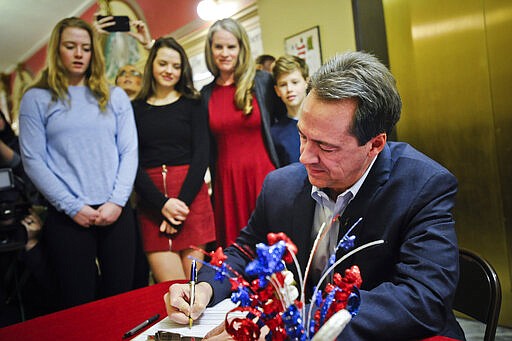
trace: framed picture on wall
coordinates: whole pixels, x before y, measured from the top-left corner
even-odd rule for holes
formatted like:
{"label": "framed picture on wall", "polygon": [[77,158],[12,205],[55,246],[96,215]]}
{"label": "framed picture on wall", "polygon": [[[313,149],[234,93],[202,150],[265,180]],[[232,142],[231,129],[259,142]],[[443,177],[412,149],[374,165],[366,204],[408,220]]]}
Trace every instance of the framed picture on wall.
{"label": "framed picture on wall", "polygon": [[309,68],[310,74],[314,73],[321,65],[322,61],[319,26],[314,26],[314,27],[285,38],[285,54],[294,55],[299,57],[305,59]]}

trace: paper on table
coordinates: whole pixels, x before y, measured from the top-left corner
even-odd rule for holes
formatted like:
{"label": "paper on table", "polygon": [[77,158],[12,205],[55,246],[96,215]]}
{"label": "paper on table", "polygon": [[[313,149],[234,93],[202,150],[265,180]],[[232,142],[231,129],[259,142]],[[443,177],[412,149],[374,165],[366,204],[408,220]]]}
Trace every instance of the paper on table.
{"label": "paper on table", "polygon": [[196,337],[203,338],[209,331],[223,322],[227,312],[237,306],[229,299],[225,299],[214,306],[206,309],[199,319],[195,320],[191,329],[188,325],[178,324],[172,321],[167,317],[166,317],[156,324],[132,340],[139,341],[146,341],[148,336],[154,336],[159,331],[165,331],[179,334],[184,337]]}

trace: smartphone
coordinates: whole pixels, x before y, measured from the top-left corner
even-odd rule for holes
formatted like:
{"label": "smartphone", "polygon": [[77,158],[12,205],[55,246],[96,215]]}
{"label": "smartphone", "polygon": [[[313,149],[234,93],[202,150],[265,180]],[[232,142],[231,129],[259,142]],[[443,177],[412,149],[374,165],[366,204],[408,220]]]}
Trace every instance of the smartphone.
{"label": "smartphone", "polygon": [[[109,32],[126,32],[130,31],[130,27],[129,18],[128,16],[113,16],[113,21],[116,23],[113,25],[105,28],[103,29]],[[104,16],[100,15],[97,20],[99,20],[107,16]]]}
{"label": "smartphone", "polygon": [[12,171],[12,169],[8,168],[3,168],[5,169],[0,169],[0,191],[13,189],[15,187],[14,183],[14,179]]}

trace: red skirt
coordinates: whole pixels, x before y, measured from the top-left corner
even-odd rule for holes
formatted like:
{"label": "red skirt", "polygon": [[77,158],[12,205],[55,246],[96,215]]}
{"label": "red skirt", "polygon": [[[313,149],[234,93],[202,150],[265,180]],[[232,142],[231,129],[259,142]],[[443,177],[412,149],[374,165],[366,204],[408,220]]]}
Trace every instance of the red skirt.
{"label": "red skirt", "polygon": [[[213,211],[205,182],[189,207],[190,211],[180,231],[175,237],[173,235],[171,246],[169,242],[171,236],[165,233],[160,232],[159,228],[163,220],[163,217],[160,210],[156,210],[145,205],[141,198],[138,197],[137,209],[144,247],[145,252],[166,251],[171,251],[175,252],[190,248],[191,245],[201,245],[215,240],[215,229]],[[173,198],[177,198],[188,171],[189,165],[183,165],[179,166],[167,166],[166,184],[168,197]],[[160,191],[165,194],[162,173],[162,167],[149,168],[145,170],[153,182]]]}

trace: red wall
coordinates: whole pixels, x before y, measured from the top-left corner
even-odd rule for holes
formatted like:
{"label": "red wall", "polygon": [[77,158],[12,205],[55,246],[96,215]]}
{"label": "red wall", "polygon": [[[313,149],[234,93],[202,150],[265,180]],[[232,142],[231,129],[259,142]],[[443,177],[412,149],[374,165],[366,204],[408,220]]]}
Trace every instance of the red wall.
{"label": "red wall", "polygon": [[153,37],[159,37],[170,33],[198,18],[196,10],[197,4],[200,1],[188,0],[138,0],[137,2],[141,8],[144,14],[151,33]]}
{"label": "red wall", "polygon": [[[34,76],[45,66],[46,52],[47,47],[46,45],[41,48],[23,63],[26,69],[30,71]],[[97,4],[95,4],[85,11],[80,17],[89,22],[92,22],[93,18],[93,14],[98,10]]]}
{"label": "red wall", "polygon": [[[198,18],[196,11],[196,6],[199,1],[189,0],[136,0],[143,13],[152,36],[156,38],[170,33]],[[44,67],[46,56],[46,45],[24,62],[26,68],[35,75]],[[92,23],[94,14],[98,9],[97,4],[93,4],[90,8],[85,11],[80,17]]]}

